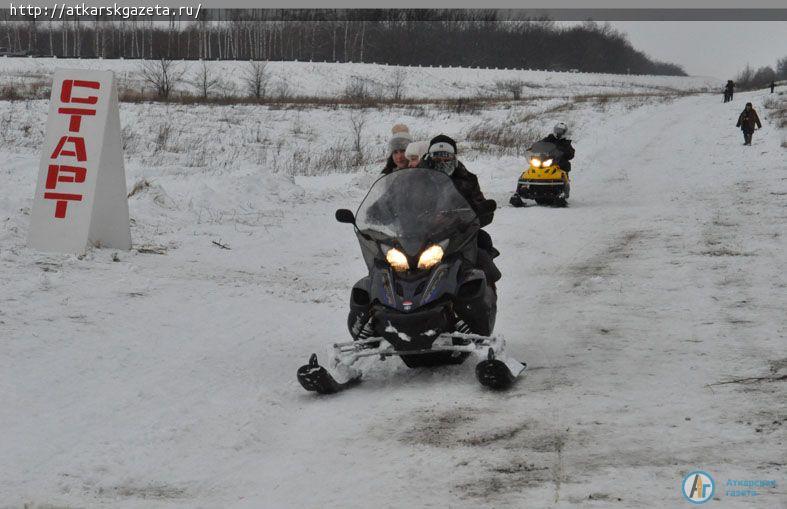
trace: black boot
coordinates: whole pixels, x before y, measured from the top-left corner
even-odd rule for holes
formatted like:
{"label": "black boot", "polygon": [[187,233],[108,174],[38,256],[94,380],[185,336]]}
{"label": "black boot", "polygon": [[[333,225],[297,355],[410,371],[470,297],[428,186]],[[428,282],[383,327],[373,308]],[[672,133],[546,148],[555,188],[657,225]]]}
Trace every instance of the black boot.
{"label": "black boot", "polygon": [[497,296],[494,285],[484,284],[482,279],[464,283],[460,288],[456,298],[454,310],[458,318],[464,322],[472,333],[486,336],[491,335],[495,325]]}

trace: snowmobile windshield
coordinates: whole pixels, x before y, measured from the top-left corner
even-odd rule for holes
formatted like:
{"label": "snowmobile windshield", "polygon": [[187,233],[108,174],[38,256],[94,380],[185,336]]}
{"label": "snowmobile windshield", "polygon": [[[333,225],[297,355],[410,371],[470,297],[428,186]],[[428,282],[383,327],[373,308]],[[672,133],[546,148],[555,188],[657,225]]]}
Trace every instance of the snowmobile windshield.
{"label": "snowmobile windshield", "polygon": [[414,253],[428,242],[440,242],[453,236],[458,231],[465,231],[477,218],[476,214],[464,197],[458,192],[450,177],[444,173],[430,169],[416,168],[395,171],[377,180],[361,204],[356,214],[356,226],[360,232],[382,242],[398,241],[407,252]]}
{"label": "snowmobile windshield", "polygon": [[546,158],[554,158],[562,155],[562,150],[554,143],[543,141],[538,141],[531,146],[529,150],[529,157]]}

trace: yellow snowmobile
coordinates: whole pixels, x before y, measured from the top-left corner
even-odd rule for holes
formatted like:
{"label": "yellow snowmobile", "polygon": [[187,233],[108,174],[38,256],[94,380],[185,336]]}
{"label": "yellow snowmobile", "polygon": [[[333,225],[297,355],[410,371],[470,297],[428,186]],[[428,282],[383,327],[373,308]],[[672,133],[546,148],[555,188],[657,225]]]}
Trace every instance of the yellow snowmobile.
{"label": "yellow snowmobile", "polygon": [[553,143],[539,140],[528,151],[529,166],[521,175],[518,181],[516,191],[510,199],[511,206],[520,207],[526,206],[522,199],[532,199],[538,204],[565,207],[569,196],[570,188],[568,173],[560,168],[557,162],[562,157],[562,150]]}

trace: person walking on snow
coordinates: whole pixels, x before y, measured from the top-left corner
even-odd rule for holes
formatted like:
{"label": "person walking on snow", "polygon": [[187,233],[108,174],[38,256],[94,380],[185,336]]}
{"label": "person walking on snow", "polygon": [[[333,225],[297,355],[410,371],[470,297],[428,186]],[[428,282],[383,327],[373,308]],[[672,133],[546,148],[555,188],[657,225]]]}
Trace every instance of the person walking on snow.
{"label": "person walking on snow", "polygon": [[744,138],[744,145],[751,145],[752,135],[755,129],[755,124],[759,129],[763,128],[756,112],[753,108],[752,103],[748,103],[747,102],[745,108],[740,115],[736,127],[740,127],[743,132]]}

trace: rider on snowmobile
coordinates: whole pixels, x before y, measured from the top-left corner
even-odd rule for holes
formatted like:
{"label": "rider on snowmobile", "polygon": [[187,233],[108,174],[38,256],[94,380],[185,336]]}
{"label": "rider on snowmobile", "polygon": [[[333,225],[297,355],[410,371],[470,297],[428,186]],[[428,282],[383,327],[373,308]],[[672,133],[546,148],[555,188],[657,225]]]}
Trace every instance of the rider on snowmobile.
{"label": "rider on snowmobile", "polygon": [[[422,162],[422,166],[444,172],[450,176],[456,188],[468,202],[479,217],[480,224],[482,228],[492,222],[495,212],[483,212],[482,205],[486,200],[480,188],[477,176],[469,171],[456,157],[457,149],[456,142],[448,136],[441,134],[430,140],[428,152]],[[477,264],[486,274],[488,282],[494,290],[496,282],[501,278],[501,273],[492,260],[500,254],[494,247],[490,235],[482,229],[478,235],[478,242],[479,251]]]}
{"label": "rider on snowmobile", "polygon": [[392,136],[388,143],[389,155],[386,164],[381,173],[386,175],[396,170],[410,167],[405,153],[408,145],[413,141],[408,127],[403,124],[395,124],[392,128]]}
{"label": "rider on snowmobile", "polygon": [[[432,139],[429,143],[428,153],[424,156],[419,167],[432,169],[443,172],[450,176],[456,188],[465,199],[478,216],[481,228],[487,225],[493,221],[494,212],[487,212],[483,204],[487,201],[480,188],[476,175],[472,173],[456,158],[457,146],[453,139],[445,135],[441,134]],[[494,248],[491,237],[485,230],[479,229],[477,237],[478,248],[476,266],[485,273],[487,284],[496,292],[495,284],[501,277],[501,273],[492,260],[500,254],[498,250]],[[371,318],[371,310],[361,312],[351,309],[348,315],[348,328],[353,338],[357,338],[368,324]],[[384,175],[391,172],[383,171]]]}
{"label": "rider on snowmobile", "polygon": [[569,161],[575,156],[575,151],[571,144],[571,140],[564,137],[567,132],[567,124],[560,122],[553,127],[553,133],[542,139],[541,141],[555,144],[562,151],[562,156],[558,158],[556,162],[561,169],[566,172],[570,172],[571,168],[571,164]]}

